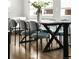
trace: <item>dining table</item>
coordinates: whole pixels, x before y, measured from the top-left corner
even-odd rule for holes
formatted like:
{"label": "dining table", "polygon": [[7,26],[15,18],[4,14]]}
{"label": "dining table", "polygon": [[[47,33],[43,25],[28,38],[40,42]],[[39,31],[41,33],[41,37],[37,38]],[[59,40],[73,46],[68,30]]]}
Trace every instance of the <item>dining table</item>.
{"label": "dining table", "polygon": [[[71,21],[41,21],[40,23],[45,27],[48,32],[49,33],[50,33],[52,37],[51,37],[49,41],[46,45],[43,51],[44,52],[46,52],[59,49],[62,48],[63,48],[63,59],[68,59],[69,58],[68,55],[69,54],[68,47],[68,30],[69,26],[71,23]],[[63,28],[63,46],[61,43],[57,38],[56,35],[59,31],[62,26]],[[60,47],[55,49],[49,49],[50,46],[53,40],[54,40],[58,43]],[[50,30],[49,26],[59,26],[57,27],[55,32],[52,32],[52,30]]]}

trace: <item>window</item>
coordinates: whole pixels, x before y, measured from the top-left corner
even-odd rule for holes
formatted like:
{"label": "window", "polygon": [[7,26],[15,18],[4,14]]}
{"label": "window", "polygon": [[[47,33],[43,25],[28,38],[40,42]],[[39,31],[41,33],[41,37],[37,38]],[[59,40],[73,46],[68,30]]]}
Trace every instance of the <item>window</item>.
{"label": "window", "polygon": [[71,15],[71,0],[61,0],[61,16]]}
{"label": "window", "polygon": [[[42,16],[48,16],[53,15],[53,0],[40,0],[39,1],[50,2],[51,2],[49,5],[42,9]],[[36,16],[36,13],[37,9],[32,6],[31,3],[36,2],[34,1],[38,1],[38,0],[30,0],[30,16]]]}

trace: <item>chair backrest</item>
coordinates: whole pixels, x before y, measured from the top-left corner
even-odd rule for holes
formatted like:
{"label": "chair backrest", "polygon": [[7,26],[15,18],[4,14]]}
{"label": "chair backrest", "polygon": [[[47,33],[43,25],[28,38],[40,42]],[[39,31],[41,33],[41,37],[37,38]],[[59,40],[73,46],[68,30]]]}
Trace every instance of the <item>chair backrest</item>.
{"label": "chair backrest", "polygon": [[13,28],[11,27],[16,27],[17,25],[16,21],[13,19],[9,20],[8,21],[8,27]]}
{"label": "chair backrest", "polygon": [[28,22],[23,21],[25,20],[20,20],[19,22],[19,26],[21,30],[27,30],[28,29],[27,25],[28,27]]}
{"label": "chair backrest", "polygon": [[7,19],[10,20],[10,18]]}
{"label": "chair backrest", "polygon": [[29,22],[30,28],[30,32],[34,32],[38,30],[39,28],[39,24],[37,22],[31,21]]}

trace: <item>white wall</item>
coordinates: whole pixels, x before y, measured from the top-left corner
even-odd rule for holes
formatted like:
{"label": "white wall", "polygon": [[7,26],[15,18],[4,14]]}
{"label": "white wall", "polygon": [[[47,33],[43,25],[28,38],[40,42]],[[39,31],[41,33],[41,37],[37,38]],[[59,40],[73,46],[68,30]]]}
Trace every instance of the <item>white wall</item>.
{"label": "white wall", "polygon": [[24,17],[26,17],[26,19],[29,19],[30,13],[29,9],[30,11],[29,0],[24,0]]}
{"label": "white wall", "polygon": [[8,0],[10,3],[10,7],[8,7],[8,17],[20,17],[24,16],[24,11],[23,13],[24,9],[24,4],[23,0]]}

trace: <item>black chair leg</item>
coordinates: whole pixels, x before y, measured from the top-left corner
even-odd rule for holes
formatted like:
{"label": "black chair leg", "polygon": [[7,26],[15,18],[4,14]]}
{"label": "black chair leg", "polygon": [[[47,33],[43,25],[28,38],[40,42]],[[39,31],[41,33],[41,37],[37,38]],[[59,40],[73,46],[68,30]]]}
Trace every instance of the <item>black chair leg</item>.
{"label": "black chair leg", "polygon": [[15,47],[16,45],[16,26],[15,28]]}
{"label": "black chair leg", "polygon": [[36,42],[36,43],[37,55],[37,59],[38,59],[38,38]]}
{"label": "black chair leg", "polygon": [[42,39],[40,39],[41,49],[42,51]]}

